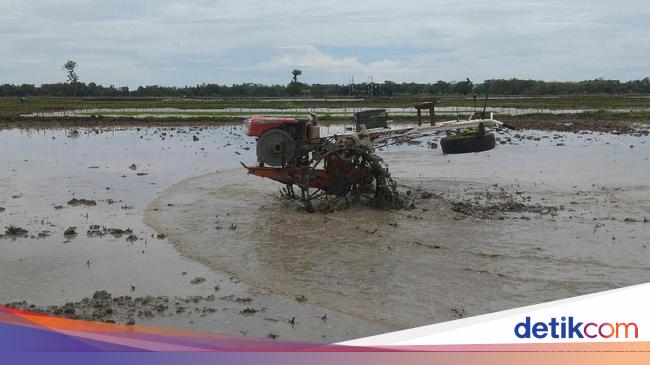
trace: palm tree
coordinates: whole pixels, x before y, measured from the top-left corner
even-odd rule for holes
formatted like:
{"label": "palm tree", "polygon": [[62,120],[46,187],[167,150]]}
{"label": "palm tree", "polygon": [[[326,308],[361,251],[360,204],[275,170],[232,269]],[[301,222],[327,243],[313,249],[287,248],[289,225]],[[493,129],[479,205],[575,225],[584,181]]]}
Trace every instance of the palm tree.
{"label": "palm tree", "polygon": [[303,72],[299,69],[295,69],[292,71],[293,79],[293,83],[296,83],[297,81],[298,75],[299,77],[302,73]]}

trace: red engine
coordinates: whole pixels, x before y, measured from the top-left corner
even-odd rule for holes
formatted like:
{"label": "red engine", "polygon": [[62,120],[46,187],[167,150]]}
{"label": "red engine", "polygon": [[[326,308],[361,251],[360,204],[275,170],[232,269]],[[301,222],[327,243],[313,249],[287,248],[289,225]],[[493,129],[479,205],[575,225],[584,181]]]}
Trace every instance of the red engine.
{"label": "red engine", "polygon": [[311,141],[317,142],[319,138],[318,127],[315,119],[284,117],[255,116],[248,119],[244,122],[244,133],[249,136],[257,137],[257,154],[259,165],[279,166],[296,165],[297,159],[306,154],[312,148],[308,146]]}
{"label": "red engine", "polygon": [[305,133],[301,138],[306,138],[306,128],[304,128],[309,121],[309,119],[303,119],[287,117],[256,116],[254,116],[244,121],[244,131],[247,136],[260,137],[265,132],[270,129],[277,128],[288,131],[297,129]]}

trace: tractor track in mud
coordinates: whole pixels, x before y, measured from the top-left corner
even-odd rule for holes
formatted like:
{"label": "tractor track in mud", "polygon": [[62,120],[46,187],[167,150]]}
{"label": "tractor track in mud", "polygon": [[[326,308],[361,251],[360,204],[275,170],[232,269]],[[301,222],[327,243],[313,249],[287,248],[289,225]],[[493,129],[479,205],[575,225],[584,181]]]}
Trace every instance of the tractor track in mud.
{"label": "tractor track in mud", "polygon": [[[306,213],[299,204],[281,198],[272,182],[247,176],[235,170],[193,178],[175,185],[157,197],[145,214],[147,224],[169,236],[183,254],[215,269],[226,271],[250,284],[290,296],[305,296],[313,303],[358,317],[402,328],[456,318],[454,313],[473,315],[617,287],[633,276],[633,283],[650,275],[642,263],[625,264],[625,258],[608,259],[609,249],[592,256],[590,245],[613,241],[609,236],[641,246],[638,235],[625,234],[629,224],[642,231],[650,229],[639,213],[609,213],[619,216],[600,229],[587,196],[599,201],[610,194],[609,190],[582,192],[578,203],[569,192],[547,193],[531,186],[406,178],[402,175],[403,166],[389,158],[390,167],[397,167],[396,187],[412,202],[407,209],[376,209],[353,203],[333,211]],[[566,260],[567,250],[578,256],[571,261]],[[581,237],[574,232],[588,232],[594,235]],[[598,279],[584,273],[599,271]],[[413,155],[399,154],[406,161]],[[619,214],[633,214],[628,220]]]}

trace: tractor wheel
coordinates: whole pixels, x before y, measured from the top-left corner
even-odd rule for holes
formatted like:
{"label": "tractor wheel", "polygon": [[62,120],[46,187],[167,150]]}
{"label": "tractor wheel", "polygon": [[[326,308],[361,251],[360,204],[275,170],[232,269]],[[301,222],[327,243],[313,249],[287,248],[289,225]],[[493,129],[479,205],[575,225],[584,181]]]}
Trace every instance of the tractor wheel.
{"label": "tractor wheel", "polygon": [[480,135],[466,135],[468,136],[461,135],[445,137],[441,139],[441,146],[444,154],[457,154],[479,152],[487,151],[495,148],[496,142],[494,134],[490,133]]}
{"label": "tractor wheel", "polygon": [[360,147],[344,147],[328,152],[313,162],[310,171],[306,176],[316,177],[318,167],[328,156],[335,155],[340,158],[344,155],[350,164],[349,169],[361,169],[368,173],[357,181],[348,181],[342,176],[332,182],[330,189],[326,191],[310,188],[310,181],[309,177],[301,187],[303,194],[302,199],[306,209],[310,212],[314,211],[313,200],[322,197],[326,197],[322,202],[327,202],[329,196],[335,199],[344,198],[347,205],[349,198],[372,206],[384,208],[393,208],[402,207],[398,196],[396,184],[391,178],[385,163],[380,157]]}

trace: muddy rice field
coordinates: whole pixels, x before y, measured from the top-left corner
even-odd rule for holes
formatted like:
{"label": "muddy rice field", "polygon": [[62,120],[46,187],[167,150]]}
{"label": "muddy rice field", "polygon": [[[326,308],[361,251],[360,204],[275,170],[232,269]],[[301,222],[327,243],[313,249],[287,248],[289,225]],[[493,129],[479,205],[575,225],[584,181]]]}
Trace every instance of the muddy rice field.
{"label": "muddy rice field", "polygon": [[[402,192],[414,203],[406,210],[376,210],[355,203],[330,213],[306,213],[298,203],[281,198],[279,184],[246,174],[239,162],[254,163],[255,140],[243,136],[238,123],[206,126],[134,126],[122,125],[62,128],[0,129],[0,304],[72,318],[129,324],[186,328],[238,335],[324,342],[336,342],[650,281],[650,137],[637,129],[615,130],[604,127],[588,131],[554,128],[497,131],[498,148],[481,154],[443,155],[438,146],[440,136],[432,136],[416,144],[394,145],[380,150]],[[344,123],[323,127],[322,134],[344,131]]]}

